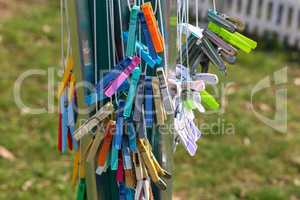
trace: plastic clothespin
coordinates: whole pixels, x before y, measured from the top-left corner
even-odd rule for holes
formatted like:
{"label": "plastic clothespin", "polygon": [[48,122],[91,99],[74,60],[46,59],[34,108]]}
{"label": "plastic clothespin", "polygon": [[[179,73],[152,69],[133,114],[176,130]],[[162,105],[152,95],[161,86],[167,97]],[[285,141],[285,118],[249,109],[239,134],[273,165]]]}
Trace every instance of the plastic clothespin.
{"label": "plastic clothespin", "polygon": [[223,51],[222,50],[218,51],[220,52],[220,54],[224,61],[230,64],[235,64],[237,60],[236,56],[229,55]]}
{"label": "plastic clothespin", "polygon": [[184,102],[185,107],[190,110],[199,109],[197,110],[201,113],[204,113],[205,111],[205,109],[201,103],[201,97],[199,93],[200,92],[194,91],[190,91],[192,92],[187,92],[188,94],[187,93],[187,98]]}
{"label": "plastic clothespin", "polygon": [[125,103],[125,101],[124,100],[120,100],[119,103],[118,111],[117,112],[116,129],[115,136],[114,134],[113,141],[113,148],[120,150],[122,146],[122,141],[124,130],[124,119],[123,114]]}
{"label": "plastic clothespin", "polygon": [[125,176],[125,183],[126,187],[130,188],[134,188],[136,184],[136,183],[133,171],[133,165],[130,153],[130,150],[128,142],[128,138],[125,137],[123,140],[122,147],[122,152],[124,168]]}
{"label": "plastic clothespin", "polygon": [[221,50],[225,52],[225,53],[229,55],[234,56],[237,54],[237,49],[236,49],[229,44],[227,43],[219,37],[214,33],[208,29],[206,29],[203,31],[203,35],[208,38],[211,42],[220,48],[221,48]]}
{"label": "plastic clothespin", "polygon": [[130,87],[128,93],[127,99],[126,102],[124,109],[124,114],[123,112],[124,118],[130,118],[132,110],[133,104],[136,94],[137,90],[137,86],[140,78],[141,73],[141,69],[138,67],[136,67],[133,72],[131,78],[130,83]]}
{"label": "plastic clothespin", "polygon": [[153,43],[151,37],[149,30],[147,26],[147,21],[146,23],[145,15],[141,12],[139,13],[139,17],[141,25],[141,27],[143,32],[145,43],[146,41],[146,46],[148,47],[149,53],[152,58],[156,60],[158,57],[158,56]]}
{"label": "plastic clothespin", "polygon": [[214,85],[218,84],[219,80],[217,75],[208,73],[196,73],[192,75],[193,79],[196,80],[201,80],[205,82],[207,84]]}
{"label": "plastic clothespin", "polygon": [[148,175],[146,169],[146,168],[141,157],[140,152],[138,152],[133,154],[133,161],[135,169],[135,173],[137,181],[137,183],[135,193],[135,200],[140,200],[141,196],[144,196],[144,199],[149,199],[149,193],[148,189],[150,184],[148,181]]}
{"label": "plastic clothespin", "polygon": [[[112,81],[116,79],[122,71],[124,71],[130,64],[132,60],[130,60],[132,59],[127,57],[115,66],[114,69],[107,73],[97,84],[95,88],[95,91],[89,95],[85,97],[85,102],[87,105],[91,105],[96,103],[96,101],[102,101],[108,97],[104,95],[104,90],[111,82]],[[121,91],[128,90],[129,86],[129,85],[128,81],[124,81],[124,83],[120,86],[119,91]]]}
{"label": "plastic clothespin", "polygon": [[[150,54],[147,46],[138,41],[137,40],[135,44],[136,52],[137,53],[138,53],[143,61],[149,66],[152,68],[156,67],[154,66],[156,65],[160,65],[162,61],[161,57],[157,55],[155,55],[156,59],[153,58]],[[123,35],[124,40],[127,41],[128,39],[128,33],[126,32],[124,32]]]}
{"label": "plastic clothespin", "polygon": [[67,59],[66,69],[64,71],[63,79],[60,84],[58,88],[58,97],[60,97],[64,91],[68,84],[70,80],[72,72],[74,65],[74,60],[72,56],[69,56]]}
{"label": "plastic clothespin", "polygon": [[131,10],[130,17],[129,25],[128,38],[127,46],[126,51],[126,56],[133,56],[135,54],[136,36],[137,22],[138,18],[138,14],[140,10],[139,6],[134,5]]}
{"label": "plastic clothespin", "polygon": [[159,79],[156,77],[152,77],[152,87],[153,91],[154,103],[156,114],[156,119],[157,125],[163,125],[165,124],[166,116],[163,106],[163,105],[161,101],[161,95],[159,87]]}
{"label": "plastic clothespin", "polygon": [[145,81],[145,120],[146,128],[152,128],[153,126],[154,113],[153,108],[153,99],[152,82],[152,77],[148,76],[146,76]]}
{"label": "plastic clothespin", "polygon": [[95,127],[102,121],[106,118],[111,114],[113,113],[114,109],[112,103],[109,102],[106,104],[91,117],[74,132],[74,138],[78,141],[84,136],[86,135]]}
{"label": "plastic clothespin", "polygon": [[132,119],[128,119],[127,122],[127,132],[129,141],[129,145],[130,149],[132,152],[136,152],[137,150],[136,139],[137,135],[135,129]]}
{"label": "plastic clothespin", "polygon": [[166,114],[173,114],[174,112],[174,110],[170,94],[168,88],[168,86],[164,70],[163,68],[157,68],[156,72],[159,79],[160,89],[162,97],[162,101],[166,112]]}
{"label": "plastic clothespin", "polygon": [[201,48],[204,53],[208,56],[211,62],[219,68],[219,70],[223,71],[224,73],[226,70],[226,66],[222,59],[219,55],[217,51],[214,46],[213,46],[209,40],[204,37],[201,40]]}
{"label": "plastic clothespin", "polygon": [[234,46],[242,50],[247,53],[249,53],[254,49],[257,47],[257,43],[254,41],[248,38],[237,32],[232,33],[223,28],[212,22],[211,21],[208,25],[209,30],[210,30],[215,33]]}
{"label": "plastic clothespin", "polygon": [[100,175],[103,173],[105,167],[105,163],[107,159],[110,149],[111,144],[112,142],[113,136],[115,129],[116,124],[115,123],[114,121],[110,120],[107,124],[106,130],[105,130],[103,142],[98,155],[98,166],[96,172],[99,176]]}
{"label": "plastic clothespin", "polygon": [[229,16],[223,13],[218,12],[216,13],[224,19],[234,24],[235,25],[237,30],[240,31],[244,31],[245,27],[245,23],[238,18],[236,17]]}
{"label": "plastic clothespin", "polygon": [[155,18],[151,3],[149,2],[148,2],[141,5],[141,10],[142,8],[145,17],[148,29],[150,33],[153,44],[157,53],[160,53],[164,51],[164,47],[163,40],[162,36],[159,30],[158,24],[156,18]]}
{"label": "plastic clothespin", "polygon": [[84,178],[81,178],[79,183],[77,191],[77,195],[76,200],[86,200],[87,198],[87,193],[86,182]]}
{"label": "plastic clothespin", "polygon": [[159,176],[155,165],[150,154],[150,149],[147,148],[147,144],[146,140],[148,139],[138,139],[138,148],[142,158],[146,166],[151,179],[157,187],[163,190],[167,189],[166,188],[166,184]]}
{"label": "plastic clothespin", "polygon": [[138,84],[136,96],[134,106],[135,104],[134,108],[133,121],[138,122],[140,122],[142,114],[141,113],[144,101],[145,82],[145,74],[142,74],[140,77],[139,84]]}
{"label": "plastic clothespin", "polygon": [[74,139],[73,134],[75,130],[76,120],[76,111],[75,113],[76,105],[76,100],[74,95],[73,98],[70,102],[69,100],[67,111],[68,115],[67,113],[68,125],[67,123],[68,128],[69,132],[68,130],[69,143],[72,144],[72,148],[73,146],[76,151],[78,149],[78,145],[76,140]]}
{"label": "plastic clothespin", "polygon": [[200,94],[203,106],[205,107],[205,109],[217,111],[218,110],[220,106],[219,104],[212,95],[210,95],[207,91],[203,90],[205,91],[201,91]]}
{"label": "plastic clothespin", "polygon": [[118,159],[118,166],[116,176],[116,180],[120,185],[120,183],[124,183],[124,172],[122,152],[120,151],[119,150]]}
{"label": "plastic clothespin", "polygon": [[105,89],[105,95],[108,97],[110,97],[117,92],[118,89],[122,84],[129,76],[131,73],[135,68],[141,61],[139,57],[138,56],[134,56],[132,59],[132,61],[128,67],[122,72],[119,75],[116,79],[112,81],[110,85]]}
{"label": "plastic clothespin", "polygon": [[65,153],[67,149],[67,141],[69,132],[68,123],[68,99],[66,89],[64,93],[64,94],[60,96],[60,113],[61,119],[60,117],[61,133],[58,135],[62,138],[60,139],[61,143],[60,148],[62,153]]}
{"label": "plastic clothespin", "polygon": [[208,20],[215,23],[220,26],[233,33],[236,31],[237,27],[236,25],[229,21],[224,18],[223,16],[218,14],[218,12],[213,11],[215,10],[209,9],[208,12]]}
{"label": "plastic clothespin", "polygon": [[114,148],[112,145],[111,152],[110,157],[111,155],[110,162],[111,170],[116,171],[118,167],[118,158],[119,150]]}

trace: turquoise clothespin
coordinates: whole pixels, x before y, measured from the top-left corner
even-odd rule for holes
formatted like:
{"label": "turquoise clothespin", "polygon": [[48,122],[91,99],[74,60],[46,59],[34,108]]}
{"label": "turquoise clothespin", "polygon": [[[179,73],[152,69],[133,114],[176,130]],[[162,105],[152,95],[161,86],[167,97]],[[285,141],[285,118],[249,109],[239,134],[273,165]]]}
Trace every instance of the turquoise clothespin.
{"label": "turquoise clothespin", "polygon": [[124,109],[123,116],[126,118],[130,118],[132,110],[132,108],[135,96],[136,96],[137,86],[138,82],[140,78],[141,73],[141,69],[138,67],[136,67],[132,74],[130,83],[130,87],[129,89],[127,98],[126,103]]}
{"label": "turquoise clothespin", "polygon": [[138,5],[137,7],[136,5],[132,7],[130,15],[129,29],[127,47],[126,52],[126,56],[132,56],[136,53],[135,52],[136,34],[138,14],[140,10]]}

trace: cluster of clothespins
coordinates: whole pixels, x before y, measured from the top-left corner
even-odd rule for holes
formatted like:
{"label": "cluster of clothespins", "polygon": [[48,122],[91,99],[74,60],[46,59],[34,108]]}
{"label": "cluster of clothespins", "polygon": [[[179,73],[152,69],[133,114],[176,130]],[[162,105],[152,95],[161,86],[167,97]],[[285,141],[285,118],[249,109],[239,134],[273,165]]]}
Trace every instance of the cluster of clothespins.
{"label": "cluster of clothespins", "polygon": [[[94,166],[94,174],[100,175],[109,170],[116,172],[116,181],[120,199],[153,199],[151,181],[161,190],[165,190],[167,186],[165,180],[171,178],[170,173],[163,169],[152,151],[152,142],[149,136],[149,130],[154,129],[158,126],[166,125],[167,116],[174,117],[175,142],[183,144],[190,155],[195,155],[197,148],[196,142],[202,134],[195,124],[195,116],[193,110],[197,110],[202,113],[208,110],[219,110],[219,104],[206,90],[206,85],[214,85],[218,83],[217,75],[208,73],[209,62],[215,65],[222,71],[226,71],[226,63],[235,64],[238,49],[248,53],[257,46],[255,42],[237,32],[243,30],[243,23],[237,19],[229,17],[214,10],[209,10],[208,15],[209,23],[207,29],[201,29],[188,23],[178,23],[179,32],[186,35],[186,40],[184,44],[179,43],[179,54],[175,71],[167,76],[166,69],[162,66],[163,60],[160,56],[165,50],[163,31],[161,31],[152,8],[151,3],[145,3],[140,6],[135,5],[131,8],[128,32],[122,33],[122,38],[126,44],[125,58],[117,64],[98,81],[93,91],[85,96],[85,102],[89,107],[97,105],[95,112],[75,131],[77,115],[76,111],[77,105],[76,99],[75,78],[72,71],[74,66],[72,56],[68,57],[63,80],[60,85],[58,93],[60,104],[60,115],[58,148],[62,152],[66,152],[68,143],[70,150],[75,149],[76,153],[74,161],[73,183],[80,177],[78,199],[85,199],[87,189],[85,183],[84,161],[90,161]],[[85,136],[92,135],[93,139],[84,151],[80,150],[80,144]],[[153,74],[147,74],[147,67],[151,68]],[[198,72],[198,66],[201,66],[201,72]]]}
{"label": "cluster of clothespins", "polygon": [[[188,23],[178,23],[179,36],[179,44],[181,44],[181,34],[186,34],[186,39],[185,43],[179,46],[179,55],[177,61],[176,71],[170,75],[168,79],[170,86],[173,90],[172,95],[174,99],[175,111],[175,115],[174,124],[177,135],[175,138],[177,143],[182,143],[191,156],[195,155],[197,148],[196,142],[200,138],[201,134],[194,122],[195,117],[193,112],[196,108],[201,114],[208,110],[218,110],[219,105],[212,95],[205,90],[205,85],[214,85],[218,83],[218,79],[217,75],[208,73],[209,62],[216,66],[221,71],[226,73],[226,63],[233,64],[236,62],[236,56],[239,49],[249,54],[257,46],[256,42],[244,36],[238,32],[244,30],[244,25],[239,19],[230,17],[215,10],[211,9],[208,12],[208,19],[209,23],[207,28],[203,29],[192,25]],[[181,18],[180,14],[178,17]]]}
{"label": "cluster of clothespins", "polygon": [[[67,101],[64,95],[59,94],[61,99],[61,108],[62,122],[59,129],[64,133],[59,135],[64,145],[66,136],[69,132],[74,145],[81,141],[86,135],[95,134],[94,139],[86,153],[88,155],[92,152],[97,152],[97,165],[95,173],[99,175],[103,174],[108,168],[113,171],[116,171],[116,179],[119,189],[120,199],[153,199],[151,184],[151,180],[160,190],[165,190],[167,186],[163,179],[168,179],[172,176],[165,170],[160,165],[152,151],[151,141],[148,137],[149,130],[165,123],[168,115],[174,113],[174,109],[169,91],[165,70],[161,65],[163,59],[158,55],[164,51],[164,40],[153,11],[151,3],[145,3],[140,6],[132,6],[130,14],[129,30],[122,35],[126,44],[126,57],[111,70],[104,75],[95,86],[95,90],[85,97],[86,104],[90,106],[95,105],[101,105],[91,117],[76,130],[74,132],[74,124],[75,120],[71,121],[70,116],[72,115],[66,107],[73,105],[73,101]],[[72,79],[65,79],[63,83],[66,94],[75,90],[70,88],[72,84]],[[85,188],[83,179],[80,183],[78,195],[83,197]],[[152,68],[155,75],[148,75],[146,69],[142,69],[142,64]],[[143,37],[143,40],[138,40],[138,25],[140,25]],[[76,154],[75,163],[80,161],[81,155]],[[72,71],[67,69],[64,74],[69,73],[72,77]],[[80,169],[77,167],[73,172],[77,174]],[[66,152],[64,147],[61,152]]]}

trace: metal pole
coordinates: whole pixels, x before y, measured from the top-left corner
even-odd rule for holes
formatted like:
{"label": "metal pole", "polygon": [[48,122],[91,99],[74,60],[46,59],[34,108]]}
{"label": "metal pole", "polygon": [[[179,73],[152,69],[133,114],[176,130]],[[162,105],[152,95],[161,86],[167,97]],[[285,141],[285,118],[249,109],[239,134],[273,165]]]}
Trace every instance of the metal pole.
{"label": "metal pole", "polygon": [[[109,52],[107,46],[109,38],[106,33],[109,32],[109,23],[106,22],[110,20],[107,16],[107,0],[69,0],[69,10],[71,22],[73,51],[76,65],[75,70],[76,77],[82,77],[83,80],[93,83],[94,79],[89,68],[97,68],[98,79],[101,79],[101,71],[107,70],[112,60],[108,59],[113,57],[112,52]],[[85,157],[81,157],[85,165],[85,175],[87,187],[88,200],[99,200],[97,199],[112,200],[119,199],[117,186],[115,180],[115,172],[109,170],[101,176],[96,175],[95,171],[96,165],[95,160],[87,162]],[[173,135],[170,129],[172,122],[169,118],[168,124],[163,127],[158,127],[152,130],[152,134],[155,138],[152,142],[155,155],[165,169],[172,172],[173,158]],[[119,17],[115,16],[115,34],[121,36],[120,25],[121,22],[125,31],[128,27],[129,13],[126,1],[121,0],[121,5],[118,5],[118,0],[114,0],[115,10],[118,14],[116,6],[121,6],[122,16],[123,22],[118,21]],[[164,27],[166,39],[166,49],[176,49],[168,46],[170,38],[168,33],[170,32],[169,20],[171,0],[161,0]],[[168,189],[163,192],[153,188],[155,199],[164,199],[162,200],[172,199],[172,180],[168,180]],[[79,108],[85,108],[84,97],[89,91],[79,87],[78,92],[78,104]],[[87,151],[88,145],[93,140],[93,136],[86,136],[81,142],[81,156]],[[119,52],[121,47],[120,40],[116,36],[117,52]],[[98,37],[94,42],[93,34],[94,30]],[[95,41],[97,51],[95,53],[93,45]],[[88,117],[86,116],[79,116],[79,119]],[[97,66],[95,66],[95,57],[97,60]],[[117,56],[121,59],[120,52]],[[88,108],[92,111],[96,108]],[[154,4],[158,1],[152,0]],[[94,10],[96,12],[94,18]],[[174,44],[174,41],[169,44]]]}

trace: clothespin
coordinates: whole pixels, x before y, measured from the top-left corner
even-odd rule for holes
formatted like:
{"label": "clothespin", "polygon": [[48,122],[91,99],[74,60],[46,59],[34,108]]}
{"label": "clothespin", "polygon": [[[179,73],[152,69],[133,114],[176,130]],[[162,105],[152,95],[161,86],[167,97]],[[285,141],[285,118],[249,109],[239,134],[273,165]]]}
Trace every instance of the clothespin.
{"label": "clothespin", "polygon": [[58,88],[58,98],[60,97],[67,86],[71,77],[72,72],[74,65],[74,60],[72,56],[70,56],[67,58],[67,62],[66,67],[64,71],[63,79],[60,84]]}
{"label": "clothespin", "polygon": [[141,27],[143,32],[145,43],[146,41],[146,46],[148,47],[149,53],[152,58],[156,60],[158,57],[157,53],[156,51],[152,40],[151,37],[147,24],[144,13],[140,12],[139,15],[139,20],[140,18]]}
{"label": "clothespin", "polygon": [[125,183],[126,187],[130,188],[134,188],[136,184],[136,183],[133,171],[132,161],[130,153],[130,150],[128,142],[128,138],[125,137],[123,140],[122,147],[122,152],[124,168],[125,176]]}
{"label": "clothespin", "polygon": [[87,198],[87,192],[86,183],[85,179],[83,179],[81,178],[78,186],[77,195],[76,199],[79,200],[86,200]]}
{"label": "clothespin", "polygon": [[119,151],[120,150],[116,149],[112,146],[111,151],[111,155],[110,153],[111,159],[110,157],[111,164],[110,162],[111,170],[116,171],[118,167],[118,157]]}
{"label": "clothespin", "polygon": [[142,104],[141,111],[141,116],[140,121],[137,122],[137,127],[138,137],[141,138],[147,138],[147,133],[145,121],[145,116],[144,107]]}
{"label": "clothespin", "polygon": [[[226,14],[215,11],[214,12],[211,8],[212,13],[216,13],[216,16],[217,14],[219,18],[223,18],[220,20],[224,21],[222,20],[227,20],[227,22],[231,23],[231,27],[233,23],[233,26],[234,24],[236,30],[240,31],[244,31],[245,27],[245,23],[243,23],[240,19],[236,17],[232,17],[227,15]],[[217,21],[216,23],[218,24]],[[225,26],[224,28],[226,28]]]}
{"label": "clothespin", "polygon": [[219,104],[212,95],[210,95],[207,91],[203,90],[205,91],[201,91],[200,94],[203,105],[206,109],[217,111],[218,110],[220,106]]}
{"label": "clothespin", "polygon": [[[191,156],[194,156],[196,152],[197,148],[196,139],[198,137],[194,136],[193,135],[194,131],[189,132],[189,130],[191,127],[186,126],[186,122],[191,123],[188,121],[188,117],[185,113],[184,107],[183,107],[182,103],[179,103],[176,107],[176,111],[174,121],[174,126],[175,130],[179,136],[180,141],[181,141],[185,148]],[[178,100],[181,97],[177,97]]]}
{"label": "clothespin", "polygon": [[122,84],[129,76],[138,64],[140,64],[141,61],[139,57],[138,56],[134,56],[132,59],[132,61],[124,71],[119,74],[119,76],[114,80],[111,83],[105,90],[105,95],[108,97],[110,97],[117,92],[118,89]]}
{"label": "clothespin", "polygon": [[211,42],[220,48],[225,53],[229,55],[234,56],[237,54],[237,49],[236,49],[229,44],[227,43],[219,37],[214,33],[208,29],[206,29],[203,31],[203,35],[208,38]]}
{"label": "clothespin", "polygon": [[150,76],[146,76],[145,81],[145,120],[146,128],[152,128],[153,126],[154,113],[153,108],[153,99],[152,82],[152,78]]}
{"label": "clothespin", "polygon": [[139,152],[133,154],[133,161],[135,169],[135,173],[137,181],[137,183],[135,193],[135,200],[140,200],[141,196],[148,200],[150,195],[149,193],[150,183],[148,176],[148,174],[146,168]]}
{"label": "clothespin", "polygon": [[124,118],[130,118],[132,110],[133,103],[136,95],[137,90],[137,86],[140,78],[141,73],[141,69],[138,67],[136,67],[133,72],[131,78],[130,83],[130,87],[129,89],[127,98],[126,103],[124,109]]}
{"label": "clothespin", "polygon": [[229,55],[220,49],[219,48],[219,52],[224,61],[230,64],[235,64],[237,59],[236,56]]}
{"label": "clothespin", "polygon": [[116,132],[113,138],[113,148],[119,150],[121,149],[122,141],[124,130],[124,119],[123,114],[125,103],[125,101],[124,100],[120,100],[119,103],[119,105],[117,113],[116,128]]}
{"label": "clothespin", "polygon": [[114,121],[110,120],[107,125],[104,135],[105,135],[103,141],[103,142],[98,155],[98,166],[96,172],[99,175],[101,175],[105,167],[105,163],[107,159],[110,149],[113,137],[113,135],[115,131],[116,125]]}
{"label": "clothespin", "polygon": [[201,113],[204,113],[205,112],[205,108],[203,106],[201,102],[201,97],[198,91],[185,91],[185,92],[187,96],[185,101],[183,102],[186,108],[188,108],[190,110],[199,109],[197,110]]}
{"label": "clothespin", "polygon": [[[151,150],[147,148],[148,146],[147,142],[148,143],[146,138],[144,139],[138,139],[138,148],[142,158],[147,168],[147,170],[150,176],[152,181],[154,182],[157,187],[163,190],[167,189],[166,188],[166,183],[159,177],[159,173],[163,173],[157,167],[154,160],[152,158],[151,154]],[[167,179],[167,176],[166,177]]]}
{"label": "clothespin", "polygon": [[137,135],[135,129],[132,119],[130,118],[129,120],[128,118],[126,122],[127,126],[127,132],[129,141],[129,145],[131,152],[136,152],[137,150],[136,139]]}
{"label": "clothespin", "polygon": [[[157,55],[155,55],[156,59],[153,58],[150,53],[147,46],[138,41],[136,41],[135,45],[136,53],[138,53],[143,61],[149,66],[154,69],[155,65],[160,65],[162,61],[161,57]],[[128,33],[126,32],[123,33],[123,37],[125,41],[125,43],[128,39]]]}
{"label": "clothespin", "polygon": [[[107,88],[110,83],[118,77],[121,72],[125,70],[132,61],[132,59],[128,57],[127,57],[115,66],[114,69],[107,73],[97,84],[95,88],[95,91],[89,95],[85,97],[85,103],[88,105],[92,105],[96,103],[96,101],[102,101],[107,98],[108,98],[104,93],[105,88]],[[124,81],[123,83],[118,90],[121,91],[123,91],[128,90],[129,86],[129,85],[128,81]]]}
{"label": "clothespin", "polygon": [[139,6],[134,5],[131,10],[130,15],[129,28],[128,35],[128,39],[126,52],[126,56],[133,56],[135,52],[136,35],[136,31],[138,15],[139,11],[140,11]]}
{"label": "clothespin", "polygon": [[164,51],[164,47],[163,40],[162,36],[159,30],[158,24],[154,15],[154,14],[151,3],[149,2],[148,2],[141,5],[141,8],[145,17],[148,29],[150,33],[153,44],[157,53],[160,53]]}
{"label": "clothespin", "polygon": [[205,82],[207,84],[214,85],[218,84],[219,80],[217,75],[208,73],[196,73],[192,75],[193,79],[196,80],[201,80]]}
{"label": "clothespin", "polygon": [[237,32],[232,33],[223,28],[212,22],[211,21],[208,25],[208,29],[215,33],[234,46],[242,50],[247,53],[249,53],[254,49],[256,48],[257,44],[256,42],[248,38]]}
{"label": "clothespin", "polygon": [[141,113],[144,101],[145,81],[145,74],[142,74],[140,77],[139,84],[138,84],[136,96],[134,106],[135,104],[134,108],[133,121],[138,122],[140,122],[142,114]]}
{"label": "clothespin", "polygon": [[152,85],[154,101],[155,108],[156,114],[156,119],[157,125],[164,125],[166,118],[167,118],[164,110],[163,105],[161,101],[161,95],[159,87],[159,79],[156,77],[152,77]]}
{"label": "clothespin", "polygon": [[[60,95],[60,120],[61,130],[58,136],[62,138],[60,139],[61,143],[59,144],[59,148],[63,154],[64,153],[65,153],[67,149],[67,141],[69,136],[68,117],[68,99],[66,89],[64,93],[61,97]],[[69,138],[69,147],[71,147],[71,142]]]}
{"label": "clothespin", "polygon": [[157,68],[156,71],[157,75],[159,79],[160,89],[162,97],[163,104],[166,112],[166,114],[173,114],[174,112],[174,110],[171,98],[169,93],[168,86],[164,70],[163,68]]}
{"label": "clothespin", "polygon": [[220,26],[233,33],[235,32],[237,28],[236,25],[229,21],[228,21],[220,15],[218,13],[211,9],[209,9],[208,12],[208,20],[215,23]]}
{"label": "clothespin", "polygon": [[78,141],[84,136],[86,135],[103,120],[113,113],[114,109],[112,103],[109,102],[106,104],[91,117],[78,128],[74,133],[74,138]]}
{"label": "clothespin", "polygon": [[218,67],[220,71],[226,72],[226,66],[222,59],[219,55],[217,51],[214,46],[213,46],[209,40],[204,37],[201,40],[201,48],[204,53],[208,56],[211,62]]}
{"label": "clothespin", "polygon": [[75,187],[79,177],[79,173],[80,157],[80,151],[79,149],[75,152],[73,160],[73,164],[72,179],[71,178],[72,187]]}
{"label": "clothespin", "polygon": [[118,166],[116,175],[116,179],[117,183],[124,183],[124,173],[123,160],[122,153],[123,152],[119,151],[118,158]]}

